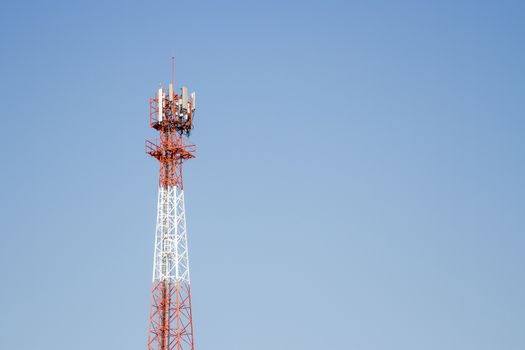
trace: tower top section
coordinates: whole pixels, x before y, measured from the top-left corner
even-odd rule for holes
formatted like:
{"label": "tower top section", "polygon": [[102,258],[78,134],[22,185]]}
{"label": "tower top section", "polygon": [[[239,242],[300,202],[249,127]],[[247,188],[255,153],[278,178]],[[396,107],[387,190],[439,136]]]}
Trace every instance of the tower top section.
{"label": "tower top section", "polygon": [[176,94],[173,82],[168,85],[168,89],[165,89],[161,86],[150,100],[150,126],[159,132],[159,139],[151,140],[147,140],[145,144],[146,153],[155,158],[160,162],[160,185],[164,188],[168,189],[174,187],[183,188],[182,171],[182,164],[185,160],[190,159],[195,157],[195,145],[189,143],[187,139],[193,127],[193,122],[196,106],[196,102],[195,91],[188,95],[188,89],[184,86]]}
{"label": "tower top section", "polygon": [[193,119],[196,107],[196,98],[195,91],[188,95],[188,89],[184,86],[180,89],[180,93],[175,93],[173,83],[170,83],[167,90],[160,86],[154,97],[150,98],[150,126],[154,129],[167,132],[176,132],[182,135],[189,135],[193,126]]}

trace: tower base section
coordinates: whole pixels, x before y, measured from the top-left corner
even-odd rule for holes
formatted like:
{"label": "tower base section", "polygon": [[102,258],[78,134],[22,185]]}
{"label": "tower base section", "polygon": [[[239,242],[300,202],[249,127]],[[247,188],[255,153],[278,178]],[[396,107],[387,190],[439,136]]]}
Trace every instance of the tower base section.
{"label": "tower base section", "polygon": [[150,325],[148,341],[148,350],[194,350],[193,331],[192,318],[190,285],[185,281],[154,281],[152,291],[152,298],[150,316]]}

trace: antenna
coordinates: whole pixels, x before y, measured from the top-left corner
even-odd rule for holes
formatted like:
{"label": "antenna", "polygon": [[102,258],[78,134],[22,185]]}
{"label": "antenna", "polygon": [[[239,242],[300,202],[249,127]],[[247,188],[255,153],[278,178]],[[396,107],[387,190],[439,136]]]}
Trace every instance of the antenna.
{"label": "antenna", "polygon": [[175,58],[176,57],[172,56],[172,83],[174,87],[174,72]]}

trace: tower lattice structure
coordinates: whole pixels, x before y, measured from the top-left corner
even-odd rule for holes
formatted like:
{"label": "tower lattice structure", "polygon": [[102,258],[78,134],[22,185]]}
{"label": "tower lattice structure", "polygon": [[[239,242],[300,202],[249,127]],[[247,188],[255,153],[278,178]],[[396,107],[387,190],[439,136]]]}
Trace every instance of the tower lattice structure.
{"label": "tower lattice structure", "polygon": [[193,118],[195,110],[195,92],[189,96],[186,87],[182,87],[180,94],[174,92],[173,79],[167,90],[160,87],[153,98],[150,98],[150,126],[159,132],[159,139],[146,141],[146,153],[157,159],[160,163],[157,215],[154,252],[153,276],[148,343],[148,350],[194,350],[194,344],[188,251],[182,171],[183,162],[187,159],[194,158],[195,145],[189,144],[187,139],[193,126]]}

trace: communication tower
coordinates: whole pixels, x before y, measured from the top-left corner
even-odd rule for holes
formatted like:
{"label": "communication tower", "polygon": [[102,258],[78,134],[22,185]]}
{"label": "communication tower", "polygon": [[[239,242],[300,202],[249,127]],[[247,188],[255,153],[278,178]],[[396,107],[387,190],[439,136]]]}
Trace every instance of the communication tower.
{"label": "communication tower", "polygon": [[195,145],[190,144],[187,139],[193,127],[193,119],[196,105],[195,91],[188,96],[188,89],[183,86],[179,93],[174,92],[173,77],[173,60],[172,62],[172,81],[166,90],[161,86],[150,100],[150,126],[159,132],[159,139],[145,141],[146,153],[158,160],[160,164],[156,228],[154,250],[152,293],[148,342],[148,350],[194,350],[194,345],[187,234],[186,227],[182,166],[184,161],[194,157]]}

